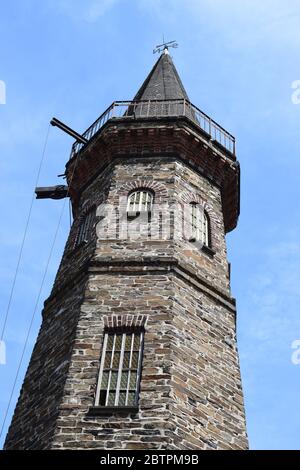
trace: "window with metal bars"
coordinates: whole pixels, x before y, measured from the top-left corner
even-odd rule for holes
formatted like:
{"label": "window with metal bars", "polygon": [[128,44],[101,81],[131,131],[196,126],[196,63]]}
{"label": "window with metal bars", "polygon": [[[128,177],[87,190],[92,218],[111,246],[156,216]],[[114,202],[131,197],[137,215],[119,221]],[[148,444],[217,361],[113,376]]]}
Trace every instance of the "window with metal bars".
{"label": "window with metal bars", "polygon": [[131,193],[128,198],[127,211],[128,214],[135,214],[137,213],[146,212],[150,213],[152,209],[153,201],[153,195],[151,191],[145,190],[138,190],[136,191]]}
{"label": "window with metal bars", "polygon": [[204,210],[198,203],[192,202],[190,205],[191,227],[191,239],[200,242],[204,245],[208,247],[209,245],[209,222],[208,217]]}
{"label": "window with metal bars", "polygon": [[92,228],[94,222],[95,212],[95,211],[96,210],[92,209],[84,215],[81,219],[80,222],[76,236],[74,247],[75,248],[83,243],[88,241],[90,237],[91,228]]}
{"label": "window with metal bars", "polygon": [[141,330],[119,332],[109,331],[105,332],[104,337],[99,376],[96,394],[95,405],[102,407],[137,407],[138,404],[142,357],[144,332],[142,328]]}

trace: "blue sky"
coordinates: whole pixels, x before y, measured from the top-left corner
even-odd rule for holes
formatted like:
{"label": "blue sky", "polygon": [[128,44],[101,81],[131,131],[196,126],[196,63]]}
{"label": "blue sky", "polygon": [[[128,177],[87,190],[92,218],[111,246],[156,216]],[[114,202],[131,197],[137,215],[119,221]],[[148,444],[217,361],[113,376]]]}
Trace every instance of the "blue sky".
{"label": "blue sky", "polygon": [[[300,44],[300,5],[298,0],[243,0],[63,0],[17,0],[1,4],[0,25],[0,79],[6,83],[6,105],[0,105],[0,205],[1,215],[0,238],[0,327],[6,309],[22,236],[49,121],[54,115],[81,132],[114,100],[132,98],[156,59],[152,54],[153,47],[161,41],[163,33],[168,40],[177,39],[180,47],[171,53],[192,102],[236,136],[238,156],[242,168],[241,213],[238,228],[227,236],[229,260],[232,264],[232,293],[238,300],[238,338],[250,444],[252,449],[299,449],[298,425],[300,417],[299,405],[300,365],[291,363],[292,342],[300,338],[300,227],[299,140],[300,106],[292,102],[292,83],[300,78],[299,56]],[[6,330],[7,365],[0,365],[0,416],[2,420],[62,206],[63,201],[35,201]],[[67,205],[60,229],[7,422],[8,426],[39,326],[42,302],[49,294],[69,229]],[[51,127],[40,184],[51,185],[63,183],[56,175],[63,173],[73,139]]]}

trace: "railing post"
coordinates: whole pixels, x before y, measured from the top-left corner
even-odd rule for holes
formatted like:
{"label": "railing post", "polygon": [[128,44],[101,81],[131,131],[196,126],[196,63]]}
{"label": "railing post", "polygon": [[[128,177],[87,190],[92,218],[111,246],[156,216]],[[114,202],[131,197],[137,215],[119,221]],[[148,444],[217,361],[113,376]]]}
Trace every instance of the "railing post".
{"label": "railing post", "polygon": [[[83,134],[89,141],[110,118],[121,116],[126,117],[130,109],[130,115],[136,116],[136,112],[141,116],[172,116],[173,114],[187,116],[191,119],[194,115],[194,120],[198,126],[206,131],[208,125],[208,132],[211,139],[215,139],[225,148],[231,151],[234,156],[236,153],[236,145],[235,138],[216,123],[208,116],[191,103],[186,98],[174,100],[160,100],[126,101],[114,101],[110,106]],[[71,158],[80,151],[83,145],[75,142],[71,152]],[[143,111],[143,106],[147,106],[147,110]],[[123,105],[125,108],[125,113],[123,115]],[[118,105],[118,110],[114,109]]]}
{"label": "railing post", "polygon": [[114,117],[115,106],[115,102],[113,102],[112,105],[112,112],[111,117]]}

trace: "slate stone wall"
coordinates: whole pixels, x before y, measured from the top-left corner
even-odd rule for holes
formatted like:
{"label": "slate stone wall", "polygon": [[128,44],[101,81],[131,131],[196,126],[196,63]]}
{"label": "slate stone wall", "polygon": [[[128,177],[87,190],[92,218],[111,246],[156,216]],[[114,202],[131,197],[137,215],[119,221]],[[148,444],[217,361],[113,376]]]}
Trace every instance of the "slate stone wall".
{"label": "slate stone wall", "polygon": [[[121,449],[247,449],[245,421],[235,331],[235,303],[230,294],[221,193],[219,185],[183,163],[181,158],[174,157],[128,157],[113,161],[81,193],[77,201],[76,215],[50,298],[45,303],[42,325],[6,442],[6,448]],[[89,411],[94,404],[103,336],[104,317],[145,314],[148,318],[146,326],[139,412],[131,415],[90,416]],[[181,236],[183,207],[193,201],[203,204],[210,218],[212,251],[208,252]],[[138,234],[132,229],[138,220],[127,221],[126,204],[128,193],[138,187],[148,188],[154,192],[154,204],[158,206],[150,221],[144,220]],[[98,210],[88,243],[73,249],[80,216],[93,205],[99,207],[103,202],[114,210]],[[120,228],[123,221],[128,224],[125,232]]]}
{"label": "slate stone wall", "polygon": [[64,291],[63,296],[54,296],[43,311],[43,320],[26,374],[12,421],[6,438],[5,449],[45,449],[50,448],[59,412],[59,406],[62,399],[75,337],[80,308],[83,298],[86,280],[82,278],[77,280],[76,286],[71,289]]}

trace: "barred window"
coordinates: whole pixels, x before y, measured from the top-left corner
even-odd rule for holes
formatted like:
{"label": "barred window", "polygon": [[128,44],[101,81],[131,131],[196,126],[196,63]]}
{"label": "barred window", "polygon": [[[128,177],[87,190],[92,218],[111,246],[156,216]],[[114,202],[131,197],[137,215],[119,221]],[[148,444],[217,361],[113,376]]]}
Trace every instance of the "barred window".
{"label": "barred window", "polygon": [[122,332],[106,331],[104,337],[99,376],[95,402],[96,406],[109,407],[130,407],[137,406],[138,400],[142,358],[143,340],[144,333],[142,329],[133,331]]}
{"label": "barred window", "polygon": [[129,213],[144,212],[151,212],[153,203],[153,193],[147,190],[139,190],[130,194],[128,198],[127,212]]}
{"label": "barred window", "polygon": [[209,246],[209,223],[208,216],[200,205],[194,202],[190,203],[191,215],[191,234],[193,239],[200,242],[204,245]]}
{"label": "barred window", "polygon": [[95,210],[93,209],[88,212],[81,218],[80,222],[76,236],[74,247],[76,247],[89,240],[92,227],[94,222],[95,214]]}

